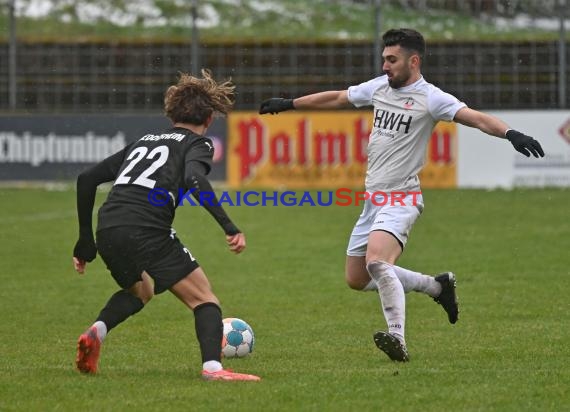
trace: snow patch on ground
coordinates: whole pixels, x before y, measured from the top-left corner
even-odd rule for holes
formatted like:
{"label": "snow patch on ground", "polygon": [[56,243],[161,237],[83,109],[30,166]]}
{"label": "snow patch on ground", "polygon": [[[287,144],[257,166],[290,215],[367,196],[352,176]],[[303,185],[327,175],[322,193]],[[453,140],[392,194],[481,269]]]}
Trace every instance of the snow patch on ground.
{"label": "snow patch on ground", "polygon": [[[192,25],[191,0],[171,0],[174,5],[188,12],[172,16],[163,16],[161,10],[156,4],[155,0],[135,0],[119,2],[124,7],[117,7],[115,0],[92,0],[88,2],[77,0],[21,0],[16,2],[16,15],[21,17],[42,18],[51,15],[58,15],[62,22],[70,22],[76,19],[82,23],[93,24],[103,21],[119,26],[129,26],[139,22],[148,27],[162,27],[169,25],[188,27]],[[287,7],[287,2],[280,0],[218,0],[215,4],[198,1],[199,13],[197,24],[199,28],[214,28],[224,24],[216,7],[247,7],[259,14],[275,13],[281,16],[284,21],[289,20],[304,24],[311,24],[310,13],[302,13],[303,4],[291,2],[291,7]],[[484,19],[493,21],[499,30],[535,28],[550,31],[559,31],[560,23],[559,17],[546,18],[542,17],[536,18],[526,14],[519,14],[513,18],[495,17],[485,16]],[[338,38],[347,38],[351,35],[345,31],[339,31]],[[252,24],[253,19],[248,18],[241,21],[245,27]],[[452,18],[446,28],[438,27],[438,31],[455,26]],[[570,19],[565,19],[566,28],[570,26]],[[420,18],[416,23],[421,26],[424,18]],[[409,21],[404,25],[410,25]]]}

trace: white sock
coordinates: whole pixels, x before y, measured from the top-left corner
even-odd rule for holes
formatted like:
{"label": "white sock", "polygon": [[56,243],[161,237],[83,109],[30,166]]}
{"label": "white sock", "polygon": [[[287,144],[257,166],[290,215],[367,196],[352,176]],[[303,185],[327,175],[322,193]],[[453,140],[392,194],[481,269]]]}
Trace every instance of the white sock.
{"label": "white sock", "polygon": [[213,372],[217,372],[223,369],[222,365],[219,361],[211,360],[213,361],[208,361],[203,363],[203,370],[204,370],[211,373]]}
{"label": "white sock", "polygon": [[394,265],[393,268],[396,275],[402,284],[405,292],[406,293],[413,291],[425,293],[432,297],[437,297],[441,292],[441,284],[436,281],[434,277],[426,275],[416,272]]}
{"label": "white sock", "polygon": [[405,296],[403,287],[394,270],[394,266],[385,262],[379,261],[374,261],[367,264],[367,269],[370,275],[377,283],[381,303],[384,315],[388,325],[388,332],[394,335],[405,345],[404,335],[405,337]]}
{"label": "white sock", "polygon": [[[402,284],[405,294],[411,291],[415,291],[425,293],[432,297],[437,297],[441,292],[441,284],[434,279],[434,277],[415,272],[395,265],[393,267],[396,275]],[[371,279],[369,283],[361,291],[377,291],[377,285],[375,280]]]}
{"label": "white sock", "polygon": [[361,290],[364,291],[377,291],[378,289],[376,282],[374,279],[371,279],[369,283]]}
{"label": "white sock", "polygon": [[101,321],[96,321],[92,326],[96,328],[97,330],[97,335],[100,342],[104,342],[103,341],[107,334],[107,328],[105,323]]}

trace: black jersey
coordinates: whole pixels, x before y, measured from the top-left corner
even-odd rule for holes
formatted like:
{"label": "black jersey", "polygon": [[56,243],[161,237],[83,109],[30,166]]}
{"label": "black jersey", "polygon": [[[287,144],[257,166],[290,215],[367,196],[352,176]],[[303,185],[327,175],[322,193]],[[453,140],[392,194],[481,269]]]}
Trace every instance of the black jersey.
{"label": "black jersey", "polygon": [[[98,213],[98,230],[119,226],[139,226],[169,229],[173,221],[180,196],[188,190],[188,177],[187,165],[192,161],[198,161],[205,165],[206,173],[210,172],[214,150],[212,140],[184,128],[172,128],[158,134],[148,134],[123,149],[123,155],[113,156],[110,161],[116,164],[108,166],[117,171],[113,187]],[[149,192],[151,197],[157,195],[168,196],[169,200],[164,205],[156,206],[149,199]]]}

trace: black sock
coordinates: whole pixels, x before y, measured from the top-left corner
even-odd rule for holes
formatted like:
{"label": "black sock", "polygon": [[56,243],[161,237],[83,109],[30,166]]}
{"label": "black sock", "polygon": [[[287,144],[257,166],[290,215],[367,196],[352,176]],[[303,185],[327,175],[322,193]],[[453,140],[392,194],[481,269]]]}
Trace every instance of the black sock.
{"label": "black sock", "polygon": [[101,311],[96,321],[101,321],[105,323],[108,332],[109,331],[132,315],[133,315],[140,311],[144,306],[143,302],[137,297],[125,290],[118,291],[109,300],[106,305]]}
{"label": "black sock", "polygon": [[203,304],[199,305],[194,308],[195,324],[196,335],[199,342],[202,358],[202,362],[213,361],[221,362],[221,345],[223,334],[222,314],[219,306],[211,301]]}

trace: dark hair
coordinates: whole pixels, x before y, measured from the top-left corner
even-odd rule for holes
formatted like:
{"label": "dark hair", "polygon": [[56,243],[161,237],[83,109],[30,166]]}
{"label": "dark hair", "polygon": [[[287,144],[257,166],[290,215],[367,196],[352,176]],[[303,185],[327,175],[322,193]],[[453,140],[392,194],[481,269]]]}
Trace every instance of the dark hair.
{"label": "dark hair", "polygon": [[389,30],[383,34],[382,38],[384,46],[394,46],[398,45],[404,49],[417,52],[422,60],[424,56],[426,49],[425,41],[422,35],[418,31],[411,29],[401,28],[399,29],[393,29]]}
{"label": "dark hair", "polygon": [[166,116],[175,123],[180,122],[198,125],[203,125],[213,113],[226,114],[232,109],[234,102],[234,93],[235,87],[230,80],[219,83],[214,80],[209,70],[203,69],[201,72],[202,78],[192,76],[185,73],[180,73],[180,77],[178,83],[169,87],[165,93],[164,106],[164,111]]}

